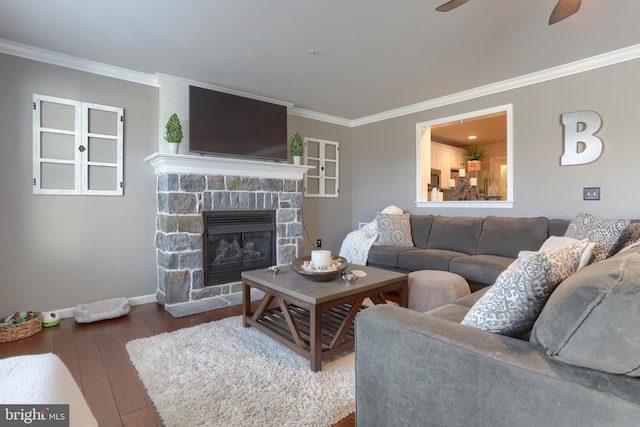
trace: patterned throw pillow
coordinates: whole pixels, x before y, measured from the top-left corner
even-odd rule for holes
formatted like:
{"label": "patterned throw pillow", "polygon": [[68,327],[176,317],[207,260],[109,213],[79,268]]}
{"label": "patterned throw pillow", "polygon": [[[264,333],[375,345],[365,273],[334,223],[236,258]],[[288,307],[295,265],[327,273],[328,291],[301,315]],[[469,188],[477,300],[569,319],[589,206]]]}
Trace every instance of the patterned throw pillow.
{"label": "patterned throw pillow", "polygon": [[[547,251],[562,248],[568,248],[580,242],[580,240],[565,236],[550,236],[539,249],[541,251]],[[589,242],[588,239],[581,239],[587,243],[587,245],[583,253],[577,270],[579,270],[591,263],[593,252],[595,246],[595,242]]]}
{"label": "patterned throw pillow", "polygon": [[574,246],[541,252],[532,252],[524,251],[520,252],[518,258],[504,271],[500,275],[493,286],[476,302],[463,319],[462,324],[498,334],[517,337],[522,335],[529,331],[543,308],[545,303],[557,285],[576,271],[580,261],[581,256],[587,245],[587,241],[580,241]]}
{"label": "patterned throw pillow", "polygon": [[624,229],[616,243],[612,247],[608,253],[607,258],[612,256],[616,254],[631,244],[636,242],[636,241],[640,240],[640,223],[631,223]]}
{"label": "patterned throw pillow", "polygon": [[565,236],[581,239],[587,238],[589,241],[597,243],[593,251],[593,262],[597,262],[607,258],[611,249],[616,243],[627,226],[626,220],[613,220],[594,216],[590,214],[580,213],[576,218],[571,221],[565,233]]}
{"label": "patterned throw pillow", "polygon": [[379,213],[376,219],[378,230],[378,244],[386,246],[409,247],[414,246],[411,233],[410,214],[385,214]]}

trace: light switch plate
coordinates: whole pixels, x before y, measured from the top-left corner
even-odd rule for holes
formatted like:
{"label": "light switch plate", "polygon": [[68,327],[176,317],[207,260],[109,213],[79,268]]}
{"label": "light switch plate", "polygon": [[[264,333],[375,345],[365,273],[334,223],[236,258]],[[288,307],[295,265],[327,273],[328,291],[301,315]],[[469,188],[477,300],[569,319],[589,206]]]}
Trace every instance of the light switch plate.
{"label": "light switch plate", "polygon": [[586,187],[584,188],[583,189],[583,200],[600,200],[600,187]]}

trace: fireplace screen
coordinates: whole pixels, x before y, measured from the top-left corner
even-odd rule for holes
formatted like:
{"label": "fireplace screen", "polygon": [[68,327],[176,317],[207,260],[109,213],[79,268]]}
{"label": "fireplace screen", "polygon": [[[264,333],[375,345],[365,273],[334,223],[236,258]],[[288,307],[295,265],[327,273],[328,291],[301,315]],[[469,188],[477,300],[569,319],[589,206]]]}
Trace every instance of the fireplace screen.
{"label": "fireplace screen", "polygon": [[275,264],[276,232],[275,211],[208,211],[203,213],[205,226],[204,241],[204,260],[205,286],[224,284],[241,280],[241,272],[266,267]]}

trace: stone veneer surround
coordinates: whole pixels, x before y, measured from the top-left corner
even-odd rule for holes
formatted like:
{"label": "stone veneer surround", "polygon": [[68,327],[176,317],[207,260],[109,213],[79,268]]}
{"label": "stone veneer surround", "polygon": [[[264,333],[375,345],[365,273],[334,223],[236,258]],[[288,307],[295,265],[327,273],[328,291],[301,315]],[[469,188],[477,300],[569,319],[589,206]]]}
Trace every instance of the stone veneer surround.
{"label": "stone veneer surround", "polygon": [[[277,226],[277,265],[290,264],[303,251],[302,224],[302,176],[309,167],[247,160],[161,154],[157,153],[144,159],[154,166],[157,176],[157,208],[155,245],[157,257],[158,283],[156,298],[168,312],[177,317],[241,303],[241,286],[240,282],[205,287],[203,273],[203,210],[275,210]],[[268,177],[248,176],[258,173]],[[184,164],[185,160],[193,163]]]}

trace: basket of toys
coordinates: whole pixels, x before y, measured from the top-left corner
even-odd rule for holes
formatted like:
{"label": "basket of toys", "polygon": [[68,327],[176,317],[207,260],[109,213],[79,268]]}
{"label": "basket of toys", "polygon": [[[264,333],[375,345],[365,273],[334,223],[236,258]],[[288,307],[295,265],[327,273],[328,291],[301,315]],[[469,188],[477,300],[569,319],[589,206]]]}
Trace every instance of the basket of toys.
{"label": "basket of toys", "polygon": [[41,312],[21,311],[7,316],[3,321],[0,327],[0,343],[12,341],[28,337],[41,331],[43,319]]}

